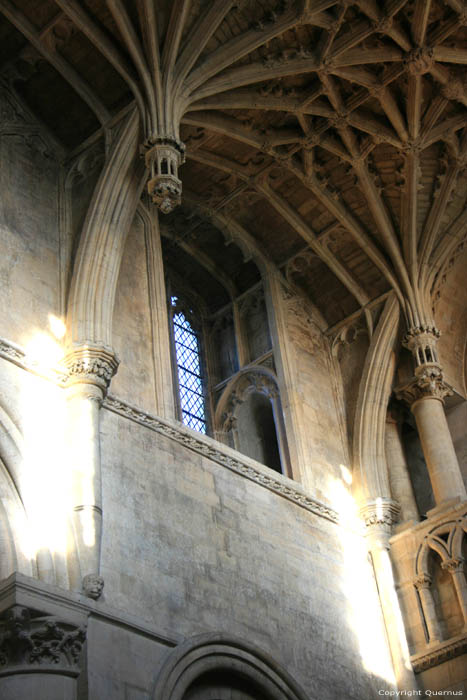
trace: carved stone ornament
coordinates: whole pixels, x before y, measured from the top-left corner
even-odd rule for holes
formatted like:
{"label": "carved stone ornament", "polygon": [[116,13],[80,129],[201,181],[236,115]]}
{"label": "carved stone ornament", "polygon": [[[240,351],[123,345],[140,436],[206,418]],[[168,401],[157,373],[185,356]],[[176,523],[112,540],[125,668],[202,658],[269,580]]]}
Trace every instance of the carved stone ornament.
{"label": "carved stone ornament", "polygon": [[396,397],[411,405],[416,401],[425,398],[435,398],[443,401],[446,396],[451,395],[453,392],[450,386],[444,382],[442,371],[438,365],[434,364],[430,366],[419,367],[415,371],[415,378],[408,384],[396,390]]}
{"label": "carved stone ornament", "polygon": [[453,641],[448,641],[441,644],[438,647],[427,652],[410,658],[414,672],[418,673],[434,667],[449,660],[465,653],[467,649],[467,636],[463,635],[462,637]]}
{"label": "carved stone ornament", "polygon": [[400,506],[396,501],[389,499],[378,498],[375,500],[369,501],[360,508],[360,514],[367,528],[378,526],[389,529],[399,520],[400,510]]}
{"label": "carved stone ornament", "polygon": [[67,383],[86,383],[95,384],[105,390],[107,389],[113,376],[116,372],[118,367],[119,361],[115,354],[108,348],[96,345],[82,345],[80,346],[75,346],[71,352],[67,354],[63,361],[68,371],[69,378]]}
{"label": "carved stone ornament", "polygon": [[434,49],[426,47],[414,48],[409,52],[405,60],[406,67],[408,72],[413,75],[422,75],[430,71],[434,67],[433,50]]}
{"label": "carved stone ornament", "polygon": [[172,139],[160,139],[144,148],[146,165],[150,172],[150,178],[147,186],[148,192],[154,203],[162,213],[167,214],[173,211],[181,202],[182,184],[178,176],[178,169],[184,162],[184,145]]}
{"label": "carved stone ornament", "polygon": [[235,458],[229,451],[225,452],[224,447],[203,436],[196,436],[184,426],[170,422],[140,410],[112,396],[108,396],[103,403],[104,408],[160,434],[197,453],[262,486],[287,499],[312,513],[336,523],[340,521],[337,513],[331,506],[323,504],[305,493],[299,485],[289,481],[285,484],[283,477],[270,470],[266,474],[251,464],[251,460],[236,452]]}
{"label": "carved stone ornament", "polygon": [[448,571],[452,574],[458,572],[463,572],[464,568],[464,559],[461,557],[457,558],[452,558],[448,560],[442,561],[441,566],[443,569]]}
{"label": "carved stone ornament", "polygon": [[237,416],[235,415],[237,407],[244,402],[247,396],[251,392],[255,392],[263,394],[273,401],[279,397],[279,390],[275,378],[271,375],[253,369],[240,375],[233,389],[228,397],[224,411],[221,417],[222,429],[225,433],[237,428]]}
{"label": "carved stone ornament", "polygon": [[432,584],[432,577],[428,574],[422,573],[416,577],[413,582],[417,590],[430,588]]}
{"label": "carved stone ornament", "polygon": [[403,343],[412,353],[415,359],[417,366],[424,364],[438,364],[438,359],[436,346],[441,332],[434,326],[425,325],[410,328],[406,334]]}
{"label": "carved stone ornament", "polygon": [[34,610],[18,605],[14,605],[5,612],[3,618],[0,622],[0,674],[9,673],[20,667],[32,667],[32,670],[46,670],[50,673],[52,665],[54,671],[68,675],[79,675],[78,662],[86,636],[85,628],[62,621],[52,616],[44,616]]}
{"label": "carved stone ornament", "polygon": [[82,584],[83,591],[86,596],[95,600],[97,600],[101,596],[104,586],[104,581],[103,577],[96,574],[88,574],[83,577]]}

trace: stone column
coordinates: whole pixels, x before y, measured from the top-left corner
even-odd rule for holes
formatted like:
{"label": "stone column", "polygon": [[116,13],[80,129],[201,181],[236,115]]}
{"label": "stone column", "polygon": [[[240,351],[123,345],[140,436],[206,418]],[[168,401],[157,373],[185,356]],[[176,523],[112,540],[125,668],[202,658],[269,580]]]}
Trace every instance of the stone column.
{"label": "stone column", "polygon": [[80,673],[79,660],[86,633],[85,627],[71,624],[20,605],[14,605],[4,612],[0,621],[0,697],[4,700],[19,700],[25,698],[36,700],[77,700],[77,679]]}
{"label": "stone column", "polygon": [[410,659],[410,654],[395,584],[389,551],[390,547],[389,542],[392,525],[397,522],[399,515],[399,506],[395,501],[379,498],[365,504],[361,511],[366,527],[368,549],[371,556],[392,658],[397,685],[400,690],[417,690],[417,685]]}
{"label": "stone column", "polygon": [[419,597],[428,635],[428,639],[429,643],[437,643],[442,641],[442,635],[438,619],[436,614],[434,601],[431,588],[432,582],[432,578],[428,574],[422,573],[414,581],[414,585],[418,592]]}
{"label": "stone column", "polygon": [[464,623],[464,627],[467,627],[467,583],[464,571],[464,558],[453,558],[442,562],[441,567],[450,572],[452,577],[461,610],[463,615]]}
{"label": "stone column", "polygon": [[404,522],[412,520],[419,521],[418,511],[409,474],[408,467],[401,440],[397,418],[391,411],[388,411],[386,422],[385,441],[385,450],[391,490],[393,498],[400,504],[401,510],[401,521]]}
{"label": "stone column", "polygon": [[103,587],[103,581],[99,574],[102,524],[101,466],[100,461],[100,409],[111,379],[117,369],[118,361],[114,353],[108,348],[92,345],[81,345],[74,348],[64,359],[70,375],[67,386],[68,412],[68,447],[72,478],[73,510],[72,518],[81,571],[83,592],[90,597],[98,599]]}
{"label": "stone column", "polygon": [[407,385],[398,390],[398,395],[409,403],[415,419],[437,507],[453,500],[464,500],[467,496],[444,410],[444,398],[453,392],[444,381],[441,367],[438,363],[436,344],[439,333],[435,328],[417,328],[409,330],[405,343],[412,352],[416,362],[414,379]]}

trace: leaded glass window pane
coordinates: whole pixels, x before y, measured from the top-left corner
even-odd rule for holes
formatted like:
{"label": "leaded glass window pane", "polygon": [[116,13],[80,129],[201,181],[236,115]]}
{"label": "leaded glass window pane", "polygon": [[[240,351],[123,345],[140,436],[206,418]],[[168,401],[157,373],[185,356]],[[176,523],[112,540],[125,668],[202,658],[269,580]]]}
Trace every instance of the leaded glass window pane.
{"label": "leaded glass window pane", "polygon": [[[206,434],[206,422],[199,341],[198,336],[185,315],[182,311],[176,311],[173,315],[173,326],[177,366],[180,403],[183,423],[189,427]],[[171,297],[171,306],[176,306],[178,301],[177,297]]]}

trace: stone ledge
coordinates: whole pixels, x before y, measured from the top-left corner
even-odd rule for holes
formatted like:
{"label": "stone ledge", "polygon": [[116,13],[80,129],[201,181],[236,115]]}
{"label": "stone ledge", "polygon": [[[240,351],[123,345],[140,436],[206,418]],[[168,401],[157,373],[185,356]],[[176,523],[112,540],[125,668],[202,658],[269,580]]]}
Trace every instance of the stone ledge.
{"label": "stone ledge", "polygon": [[149,414],[109,394],[103,403],[103,407],[110,411],[144,426],[177,442],[185,447],[222,465],[305,509],[334,523],[339,523],[338,513],[333,509],[307,495],[300,485],[294,482],[284,475],[277,475],[265,466],[206,436],[199,434],[183,425]]}
{"label": "stone ledge", "polygon": [[0,337],[0,357],[33,374],[63,387],[68,379],[68,375],[56,368],[44,368],[37,362],[29,358],[25,350],[17,344]]}
{"label": "stone ledge", "polygon": [[90,618],[99,620],[147,638],[168,647],[175,647],[185,639],[180,635],[165,631],[157,631],[157,624],[108,605],[101,600],[97,602],[77,592],[66,590],[15,571],[7,578],[0,581],[0,614],[9,607],[16,604],[39,609],[45,609],[48,614],[60,616],[78,624]]}
{"label": "stone ledge", "polygon": [[422,540],[425,534],[444,522],[456,521],[467,515],[467,501],[454,501],[451,505],[449,509],[442,509],[434,513],[428,518],[419,522],[412,521],[403,529],[396,529],[390,540],[391,544],[408,537],[414,536]]}
{"label": "stone ledge", "polygon": [[[300,485],[283,475],[273,476],[273,472],[263,465],[212,439],[195,432],[181,424],[149,414],[109,394],[103,403],[103,407],[165,436],[247,478],[316,515],[335,523],[340,523],[337,511],[306,494]],[[67,385],[68,375],[58,370],[46,370],[28,360],[25,350],[11,341],[0,338],[0,356],[27,371],[35,374],[62,387]]]}
{"label": "stone ledge", "polygon": [[448,660],[461,655],[467,651],[467,633],[454,638],[442,642],[424,652],[412,656],[411,660],[414,672],[419,673],[442,663]]}

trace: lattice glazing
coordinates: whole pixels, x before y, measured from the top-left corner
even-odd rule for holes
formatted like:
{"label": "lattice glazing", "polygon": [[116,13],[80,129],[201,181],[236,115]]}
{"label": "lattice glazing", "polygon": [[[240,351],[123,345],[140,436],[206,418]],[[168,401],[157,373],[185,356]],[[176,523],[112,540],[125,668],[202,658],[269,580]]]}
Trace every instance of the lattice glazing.
{"label": "lattice glazing", "polygon": [[197,336],[188,320],[182,312],[176,312],[173,318],[173,323],[177,364],[181,408],[183,423],[189,427],[202,433],[206,433],[206,422],[201,370],[199,341]]}

